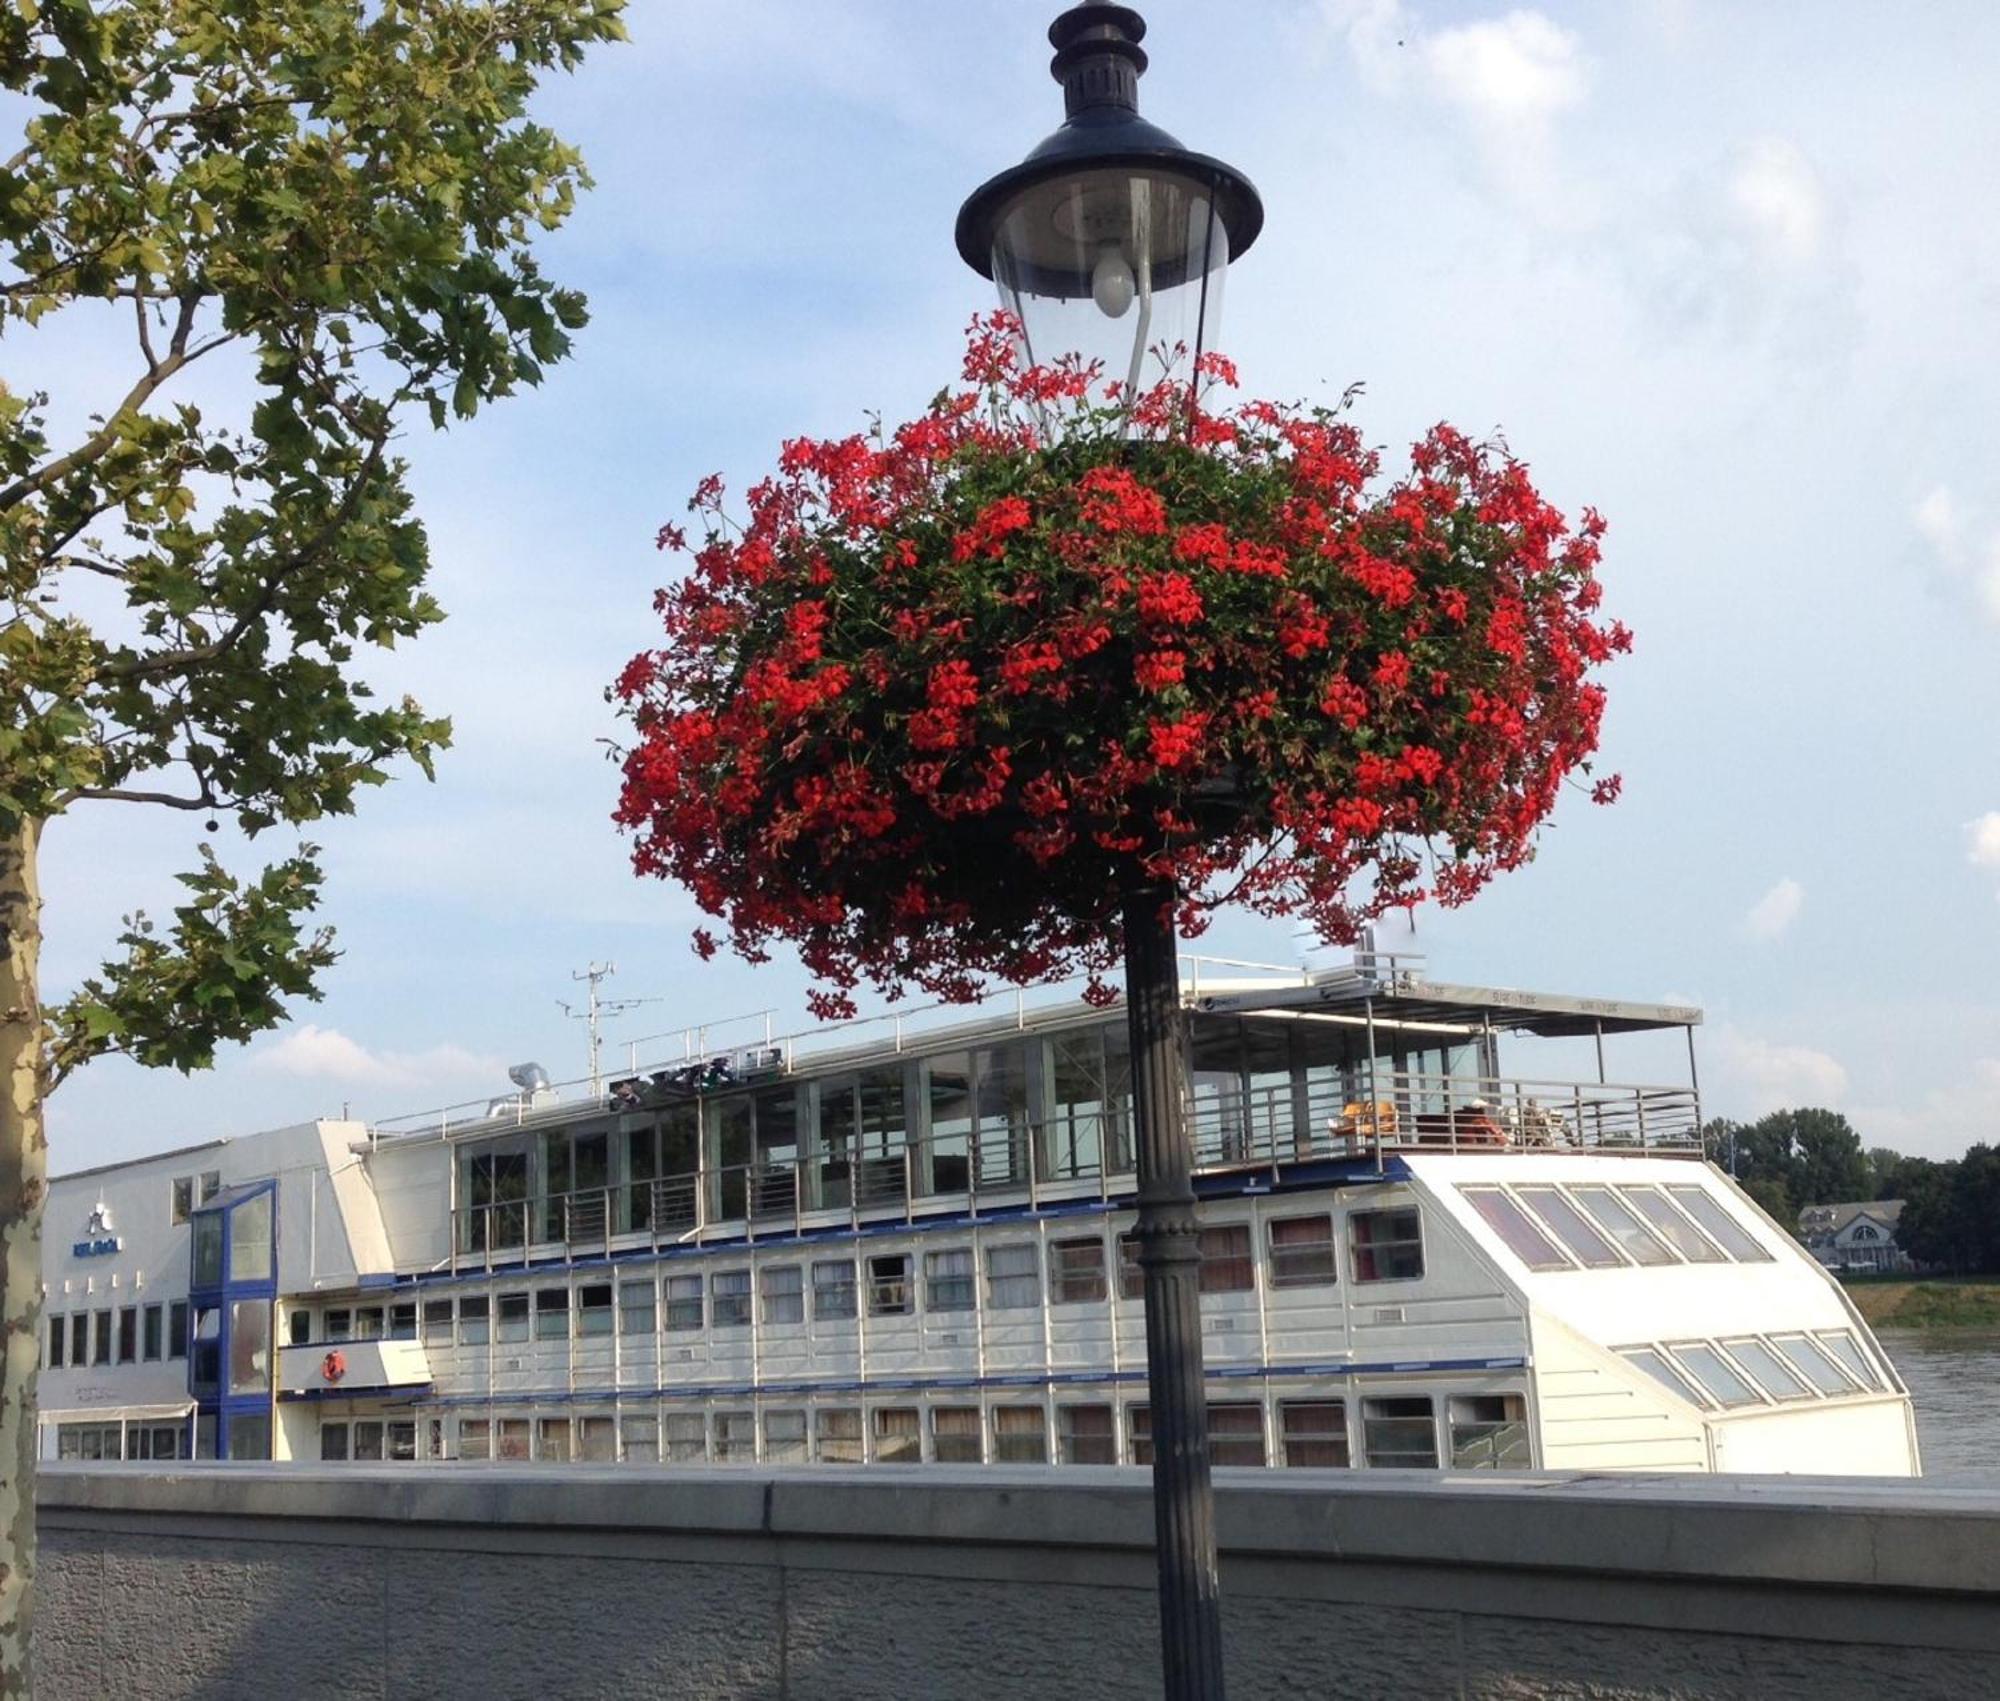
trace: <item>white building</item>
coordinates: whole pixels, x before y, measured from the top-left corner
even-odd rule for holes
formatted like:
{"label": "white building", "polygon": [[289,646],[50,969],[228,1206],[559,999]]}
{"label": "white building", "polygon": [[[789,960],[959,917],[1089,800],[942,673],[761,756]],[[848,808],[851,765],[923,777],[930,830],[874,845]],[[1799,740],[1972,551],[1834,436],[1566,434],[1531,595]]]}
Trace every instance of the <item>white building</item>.
{"label": "white building", "polygon": [[1904,1201],[1886,1200],[1805,1207],[1799,1215],[1800,1233],[1816,1260],[1834,1271],[1885,1273],[1914,1271],[1915,1263],[1896,1241]]}
{"label": "white building", "polygon": [[[458,1460],[1144,1462],[1150,1458],[1123,1015],[1063,1001],[928,1029],[901,1020],[687,1056],[593,1092],[524,1091],[399,1129],[323,1121],[60,1178],[49,1203],[42,1446],[45,1456]],[[1199,963],[1183,986],[1202,1217],[1203,1333],[1217,1464],[1915,1472],[1917,1455],[1907,1394],[1837,1284],[1700,1153],[1694,1086],[1619,1085],[1602,1078],[1605,1036],[1693,1030],[1695,1011],[1436,984],[1386,959],[1328,973],[1216,971]],[[1501,1074],[1499,1047],[1594,1039],[1597,1079],[1552,1081]]]}

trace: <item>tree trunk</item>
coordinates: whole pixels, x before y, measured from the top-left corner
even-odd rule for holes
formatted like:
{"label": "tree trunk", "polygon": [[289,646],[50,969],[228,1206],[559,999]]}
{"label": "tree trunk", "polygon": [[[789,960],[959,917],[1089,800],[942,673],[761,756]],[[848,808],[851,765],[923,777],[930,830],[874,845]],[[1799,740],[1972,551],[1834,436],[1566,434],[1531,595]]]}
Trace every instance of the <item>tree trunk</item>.
{"label": "tree trunk", "polygon": [[1224,1691],[1218,1575],[1206,1416],[1199,1292],[1199,1250],[1192,1184],[1192,1150],[1172,888],[1150,884],[1126,900],[1124,915],[1127,990],[1137,1142],[1139,1258],[1143,1269],[1164,1685],[1167,1701],[1220,1701]]}
{"label": "tree trunk", "polygon": [[37,862],[40,823],[0,824],[0,1254],[0,1342],[4,1342],[4,1362],[0,1364],[0,1697],[28,1697],[32,1691],[30,1649],[36,1548],[34,1514],[36,1391],[42,1321],[41,1237],[47,1163],[43,1120],[43,1036],[37,986],[41,918]]}

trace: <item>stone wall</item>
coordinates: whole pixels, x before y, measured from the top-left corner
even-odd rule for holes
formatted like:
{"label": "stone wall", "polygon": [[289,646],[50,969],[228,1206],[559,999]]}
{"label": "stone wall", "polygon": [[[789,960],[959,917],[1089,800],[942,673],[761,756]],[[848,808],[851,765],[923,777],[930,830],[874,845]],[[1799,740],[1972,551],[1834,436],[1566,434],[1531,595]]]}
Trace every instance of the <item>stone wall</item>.
{"label": "stone wall", "polygon": [[[691,1701],[1146,1697],[1157,1694],[1149,1484],[1144,1472],[1103,1469],[634,1470],[626,1467],[54,1467],[43,1478],[38,1670],[42,1701],[365,1698],[687,1698]],[[1800,1479],[1581,1479],[1272,1471],[1222,1474],[1218,1503],[1231,1697],[1539,1697],[1914,1698],[1994,1694],[2000,1643],[2000,1492]]]}

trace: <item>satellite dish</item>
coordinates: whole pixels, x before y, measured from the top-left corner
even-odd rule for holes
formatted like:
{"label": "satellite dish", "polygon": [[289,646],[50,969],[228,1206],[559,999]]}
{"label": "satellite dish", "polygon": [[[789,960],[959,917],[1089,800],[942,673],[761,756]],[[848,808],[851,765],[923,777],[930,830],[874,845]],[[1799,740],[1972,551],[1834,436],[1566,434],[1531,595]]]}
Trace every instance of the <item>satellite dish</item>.
{"label": "satellite dish", "polygon": [[547,1089],[551,1084],[549,1075],[542,1066],[534,1062],[526,1062],[509,1068],[508,1074],[510,1081],[525,1092],[532,1094]]}

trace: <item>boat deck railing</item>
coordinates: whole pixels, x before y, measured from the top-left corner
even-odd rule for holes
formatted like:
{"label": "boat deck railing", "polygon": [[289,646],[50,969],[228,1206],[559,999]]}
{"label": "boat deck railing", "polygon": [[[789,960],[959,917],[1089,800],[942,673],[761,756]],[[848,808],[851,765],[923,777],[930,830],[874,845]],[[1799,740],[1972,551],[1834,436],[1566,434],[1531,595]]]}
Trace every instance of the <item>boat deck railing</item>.
{"label": "boat deck railing", "polygon": [[[1130,1113],[1120,1107],[966,1127],[933,1127],[925,1140],[890,1132],[802,1153],[791,1147],[768,1150],[759,1159],[527,1198],[471,1201],[454,1209],[453,1267],[505,1264],[685,1242],[787,1235],[951,1213],[971,1214],[1127,1196],[1136,1182]],[[1362,1071],[1355,1077],[1217,1091],[1197,1080],[1190,1106],[1196,1173],[1282,1183],[1303,1164],[1359,1160],[1380,1165],[1397,1153],[1587,1152],[1616,1156],[1700,1156],[1699,1106],[1693,1088]]]}

